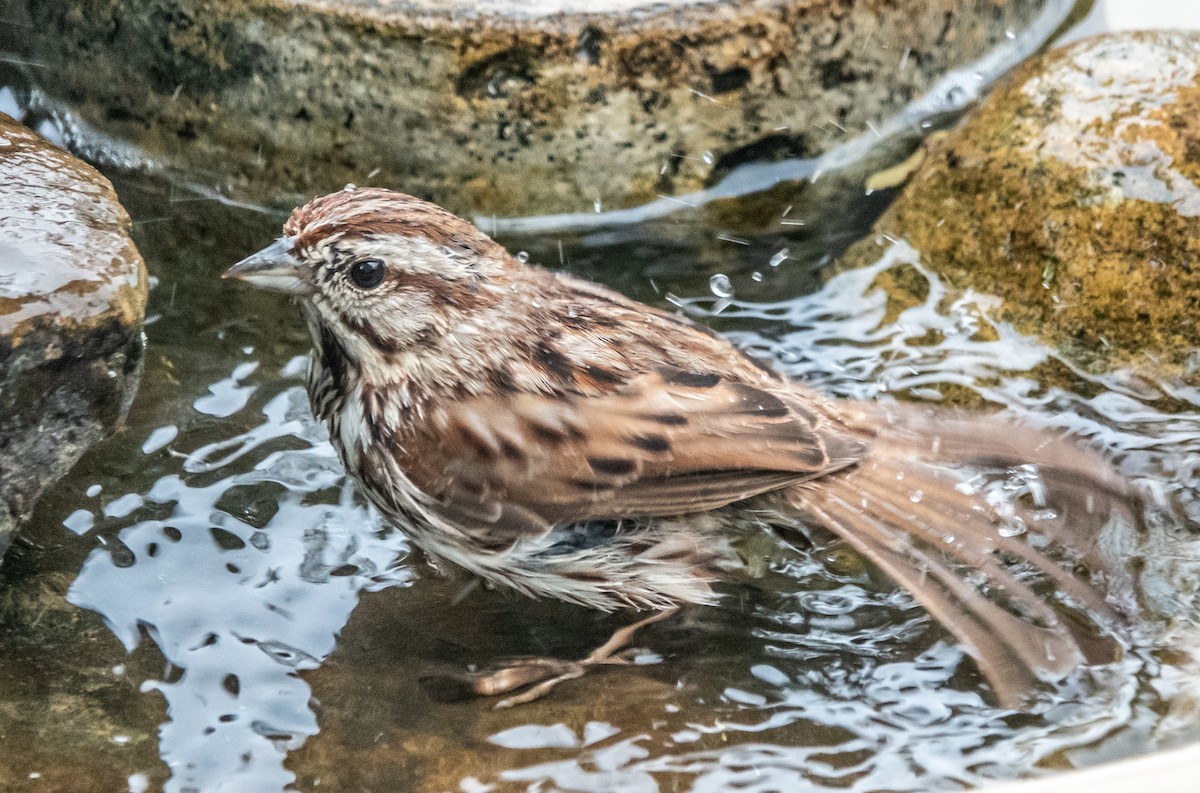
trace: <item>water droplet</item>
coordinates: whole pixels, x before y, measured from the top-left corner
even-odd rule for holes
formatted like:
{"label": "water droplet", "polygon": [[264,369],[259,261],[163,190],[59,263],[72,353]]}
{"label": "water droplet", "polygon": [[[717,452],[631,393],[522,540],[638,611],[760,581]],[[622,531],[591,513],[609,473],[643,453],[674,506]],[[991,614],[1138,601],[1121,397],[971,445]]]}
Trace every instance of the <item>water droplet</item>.
{"label": "water droplet", "polygon": [[729,276],[719,273],[711,277],[709,283],[710,289],[715,296],[725,298],[732,297],[734,292]]}
{"label": "water droplet", "polygon": [[772,267],[777,267],[785,260],[789,257],[789,248],[783,248],[772,256],[768,263]]}
{"label": "water droplet", "polygon": [[523,264],[529,262],[529,256],[528,252],[524,251],[519,251],[516,255],[516,259]]}
{"label": "water droplet", "polygon": [[1002,525],[999,529],[999,534],[1003,537],[1014,537],[1022,535],[1026,532],[1026,528],[1022,522],[1012,522]]}
{"label": "water droplet", "polygon": [[965,88],[959,85],[955,85],[950,87],[946,94],[946,99],[948,104],[954,107],[960,106],[966,102],[970,95]]}
{"label": "water droplet", "polygon": [[751,274],[751,279],[756,282],[763,282],[763,273],[756,271]]}
{"label": "water droplet", "polygon": [[920,503],[923,498],[923,491],[918,489],[911,494],[910,499],[913,503]]}

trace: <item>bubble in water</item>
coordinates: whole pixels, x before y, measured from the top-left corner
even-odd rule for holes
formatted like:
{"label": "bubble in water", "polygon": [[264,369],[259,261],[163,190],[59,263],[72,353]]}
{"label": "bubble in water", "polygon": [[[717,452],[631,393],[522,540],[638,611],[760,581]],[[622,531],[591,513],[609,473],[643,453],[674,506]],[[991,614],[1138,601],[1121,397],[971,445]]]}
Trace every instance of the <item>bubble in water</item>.
{"label": "bubble in water", "polygon": [[965,87],[958,85],[952,85],[946,93],[947,103],[952,107],[958,107],[965,103],[971,96]]}
{"label": "bubble in water", "polygon": [[763,273],[756,271],[751,274],[751,279],[756,282],[763,282]]}
{"label": "bubble in water", "polygon": [[783,248],[772,256],[768,263],[772,267],[777,267],[785,260],[789,257],[790,250],[787,248]]}
{"label": "bubble in water", "polygon": [[731,282],[728,276],[719,272],[711,277],[709,283],[710,289],[715,296],[723,298],[729,298],[733,296],[734,292]]}
{"label": "bubble in water", "polygon": [[529,256],[528,252],[524,251],[519,251],[516,255],[517,260],[523,264],[529,262]]}

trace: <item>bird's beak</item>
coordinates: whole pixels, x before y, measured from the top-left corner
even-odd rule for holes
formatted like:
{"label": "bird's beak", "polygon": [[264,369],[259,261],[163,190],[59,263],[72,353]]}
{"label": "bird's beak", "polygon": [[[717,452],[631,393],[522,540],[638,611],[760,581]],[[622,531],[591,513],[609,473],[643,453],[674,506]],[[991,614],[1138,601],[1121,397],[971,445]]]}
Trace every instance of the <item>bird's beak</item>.
{"label": "bird's beak", "polygon": [[302,266],[293,253],[294,239],[290,237],[282,237],[267,247],[237,263],[224,273],[221,277],[242,280],[257,288],[301,296],[311,295],[314,291],[311,285],[304,277]]}

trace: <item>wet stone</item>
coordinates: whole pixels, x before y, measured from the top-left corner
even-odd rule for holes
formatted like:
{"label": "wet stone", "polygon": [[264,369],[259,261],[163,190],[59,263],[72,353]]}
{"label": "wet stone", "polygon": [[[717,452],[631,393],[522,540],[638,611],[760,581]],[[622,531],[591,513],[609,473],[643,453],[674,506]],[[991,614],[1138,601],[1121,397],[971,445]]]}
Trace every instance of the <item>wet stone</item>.
{"label": "wet stone", "polygon": [[[1024,66],[960,127],[928,141],[924,160],[896,202],[875,225],[876,236],[853,247],[841,264],[842,271],[879,259],[879,246],[901,237],[917,249],[923,264],[955,288],[999,296],[991,315],[1049,343],[1072,361],[1096,372],[1127,368],[1147,376],[1200,384],[1200,266],[1200,77],[1200,35],[1174,32],[1103,35],[1053,52]],[[888,274],[882,281],[899,306],[922,301],[927,280],[911,269]]]}
{"label": "wet stone", "polygon": [[928,90],[937,79],[1025,29],[1051,0],[887,0],[865,4],[840,0],[771,0],[731,3],[650,0],[434,2],[430,0],[135,0],[121,3],[50,0],[0,0],[21,58],[36,59],[35,79],[72,117],[72,142],[121,164],[145,158],[242,199],[283,207],[350,182],[400,188],[469,215],[521,215],[619,208],[697,190],[743,162],[814,156],[862,132]]}
{"label": "wet stone", "polygon": [[109,182],[93,169],[0,113],[0,223],[5,231],[0,243],[0,555],[46,486],[68,471],[84,451],[111,431],[127,411],[140,375],[142,355],[141,328],[147,296],[147,274],[142,260],[129,235],[129,220]]}

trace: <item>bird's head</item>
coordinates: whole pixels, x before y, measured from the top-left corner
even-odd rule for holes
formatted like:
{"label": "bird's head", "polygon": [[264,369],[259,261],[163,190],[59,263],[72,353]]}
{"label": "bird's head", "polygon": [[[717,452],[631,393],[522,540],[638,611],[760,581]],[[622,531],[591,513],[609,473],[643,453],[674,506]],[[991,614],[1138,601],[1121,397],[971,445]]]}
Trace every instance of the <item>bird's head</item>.
{"label": "bird's head", "polygon": [[282,238],[230,268],[223,277],[239,279],[257,287],[299,297],[314,331],[331,334],[350,356],[363,364],[432,343],[483,306],[495,301],[498,288],[519,265],[505,250],[470,223],[429,202],[386,189],[352,187],[315,199],[294,211],[285,225]]}

